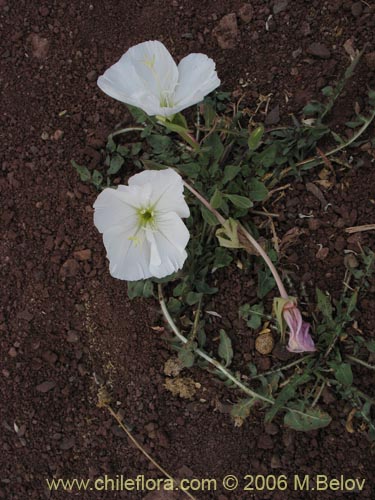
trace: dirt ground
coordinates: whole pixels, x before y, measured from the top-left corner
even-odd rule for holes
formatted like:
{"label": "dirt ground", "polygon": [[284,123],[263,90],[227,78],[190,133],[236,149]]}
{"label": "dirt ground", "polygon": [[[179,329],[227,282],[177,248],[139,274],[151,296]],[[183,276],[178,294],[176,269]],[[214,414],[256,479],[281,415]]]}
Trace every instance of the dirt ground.
{"label": "dirt ground", "polygon": [[[228,414],[235,395],[196,368],[189,374],[201,387],[191,401],[177,399],[164,386],[163,364],[172,355],[167,343],[150,327],[163,325],[155,303],[127,299],[126,284],[110,277],[102,241],[92,222],[95,189],[80,182],[69,161],[73,158],[94,167],[107,134],[124,118],[125,107],[99,91],[95,79],[133,44],[150,39],[162,40],[177,60],[191,52],[203,52],[215,59],[223,90],[245,95],[247,105],[254,106],[258,96],[272,94],[269,123],[286,122],[326,85],[335,83],[350,62],[343,44],[350,39],[355,49],[367,45],[364,58],[332,116],[334,126],[351,119],[356,104],[363,109],[368,85],[375,89],[375,61],[365,55],[375,51],[375,5],[373,1],[329,0],[253,0],[247,8],[238,0],[121,0],[21,1],[0,0],[1,173],[0,310],[0,498],[8,500],[44,499],[187,498],[182,493],[47,491],[46,478],[96,478],[102,475],[161,477],[157,470],[137,451],[106,411],[97,407],[97,387],[93,375],[109,384],[114,403],[139,441],[173,475],[180,478],[217,478],[218,491],[196,492],[196,498],[238,499],[242,498],[289,499],[375,498],[374,449],[364,432],[347,433],[344,425],[351,408],[337,400],[331,426],[302,435],[282,427],[278,420],[266,426],[257,412],[241,428],[235,428]],[[365,147],[353,153],[352,169],[339,171],[336,186],[323,194],[331,205],[327,212],[303,182],[292,184],[286,196],[271,206],[280,215],[276,229],[280,237],[294,226],[304,230],[281,263],[299,287],[302,282],[311,298],[315,285],[336,295],[342,290],[345,248],[358,249],[358,242],[374,248],[374,232],[351,236],[344,232],[344,227],[374,223],[375,176],[373,151]],[[216,311],[222,312],[232,331],[236,348],[266,370],[277,357],[258,358],[237,314],[239,304],[255,299],[254,279],[233,268],[224,274],[220,292],[212,301]],[[247,474],[286,475],[291,484],[287,491],[230,493],[221,486],[221,480],[230,473],[242,478]],[[293,474],[367,479],[363,492],[293,491]],[[368,336],[374,335],[375,283],[360,305],[359,326]],[[233,13],[236,21],[227,40],[231,49],[219,45],[215,29],[225,15]],[[356,370],[364,388],[371,394],[374,380],[366,370]],[[324,403],[332,402],[333,395],[326,390]],[[300,214],[314,214],[314,224]],[[328,249],[323,259],[318,245]]]}

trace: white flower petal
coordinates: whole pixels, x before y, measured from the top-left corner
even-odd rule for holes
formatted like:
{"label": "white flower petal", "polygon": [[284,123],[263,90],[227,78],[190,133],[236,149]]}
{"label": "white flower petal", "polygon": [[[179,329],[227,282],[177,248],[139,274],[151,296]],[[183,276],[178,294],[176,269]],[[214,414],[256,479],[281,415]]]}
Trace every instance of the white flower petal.
{"label": "white flower petal", "polygon": [[161,263],[155,266],[153,262],[150,262],[150,270],[153,276],[160,278],[167,276],[177,271],[182,268],[187,256],[185,249],[189,239],[189,233],[186,227],[180,218],[174,213],[165,214],[157,220],[157,230],[154,234],[154,241],[157,248],[157,252],[162,258]]}
{"label": "white flower petal", "polygon": [[98,86],[110,96],[123,102],[140,108],[150,115],[164,114],[166,109],[161,106],[164,101],[167,107],[173,96],[178,79],[178,72],[177,67],[166,47],[160,41],[149,41],[131,47],[115,64],[105,71],[103,75],[98,78]]}
{"label": "white flower petal", "polygon": [[215,62],[204,54],[192,53],[181,60],[178,66],[179,78],[174,99],[175,107],[180,110],[202,101],[206,95],[207,95],[220,85],[220,81],[215,70]]}
{"label": "white flower petal", "polygon": [[162,213],[167,212],[174,212],[181,217],[189,217],[190,213],[189,208],[183,196],[183,181],[180,175],[172,169],[168,168],[160,171],[147,170],[133,176],[129,180],[129,186],[137,186],[152,185],[152,193],[150,197],[151,204],[155,204],[157,211]]}
{"label": "white flower petal", "polygon": [[135,234],[136,241],[129,238],[129,233],[125,231],[119,226],[113,226],[103,234],[103,239],[107,252],[107,256],[110,262],[110,272],[112,276],[118,279],[130,281],[135,281],[148,278],[152,276],[149,265],[150,261],[150,245],[145,237],[145,233],[142,229]]}
{"label": "white flower petal", "polygon": [[94,204],[94,223],[98,230],[102,233],[112,226],[117,225],[131,229],[137,226],[137,218],[135,206],[132,206],[132,202],[136,201],[133,193],[130,193],[134,196],[126,196],[125,192],[121,192],[118,190],[107,188],[102,191],[98,196]]}

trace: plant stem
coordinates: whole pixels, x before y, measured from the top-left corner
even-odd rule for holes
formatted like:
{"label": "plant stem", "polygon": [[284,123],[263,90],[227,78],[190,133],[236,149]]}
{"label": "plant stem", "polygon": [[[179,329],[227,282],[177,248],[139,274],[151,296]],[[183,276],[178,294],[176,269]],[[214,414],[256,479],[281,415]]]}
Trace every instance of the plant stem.
{"label": "plant stem", "polygon": [[121,129],[112,133],[109,137],[113,138],[114,137],[121,134],[136,131],[143,131],[144,129],[144,127],[131,127],[127,128]]}
{"label": "plant stem", "polygon": [[311,355],[307,355],[288,364],[272,370],[255,375],[250,377],[249,380],[257,379],[263,376],[272,375],[270,374],[276,373],[281,371],[285,371],[311,358]]}
{"label": "plant stem", "polygon": [[[109,404],[105,404],[105,406],[121,428],[127,435],[130,440],[154,466],[165,476],[173,482],[173,484],[179,484],[179,481],[175,479],[160,465],[156,462],[134,437],[130,431],[126,427],[123,423],[121,419],[118,415],[112,408]],[[189,492],[184,489],[180,490],[192,500],[196,499]]]}
{"label": "plant stem", "polygon": [[[216,368],[222,373],[236,385],[244,392],[248,395],[258,400],[264,401],[269,404],[274,404],[274,401],[253,391],[234,376],[231,372],[215,359],[211,357],[205,352],[198,348],[193,351],[203,359],[208,362]],[[158,283],[158,293],[159,301],[161,308],[163,314],[167,322],[175,334],[183,344],[187,344],[188,340],[180,331],[174,322],[166,306],[162,290],[162,285]]]}
{"label": "plant stem", "polygon": [[346,355],[345,357],[350,360],[357,364],[361,365],[369,369],[375,370],[375,365],[372,365],[366,362],[351,355]]}
{"label": "plant stem", "polygon": [[[241,225],[239,225],[239,229],[243,235],[257,251],[263,259],[269,268],[275,280],[282,298],[288,299],[289,297],[283,284],[281,278],[272,262],[267,253],[249,232]],[[184,185],[191,193],[195,195],[198,200],[215,216],[220,224],[224,226],[226,219],[215,209],[211,205],[202,195],[189,184],[184,180]]]}

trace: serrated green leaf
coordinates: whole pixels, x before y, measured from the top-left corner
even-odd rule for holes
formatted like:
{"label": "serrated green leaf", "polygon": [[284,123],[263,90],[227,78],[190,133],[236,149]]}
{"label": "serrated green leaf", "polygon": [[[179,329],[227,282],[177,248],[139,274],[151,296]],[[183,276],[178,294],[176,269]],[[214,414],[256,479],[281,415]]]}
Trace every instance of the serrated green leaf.
{"label": "serrated green leaf", "polygon": [[137,281],[132,281],[127,283],[128,297],[131,299],[138,297],[142,297],[149,298],[153,295],[153,289],[154,285],[151,280],[141,280]]}
{"label": "serrated green leaf", "polygon": [[231,416],[234,418],[238,418],[242,420],[246,419],[249,415],[250,413],[251,407],[255,404],[256,400],[255,398],[247,398],[241,400],[233,406],[232,405],[231,412]]}
{"label": "serrated green leaf", "polygon": [[220,246],[228,248],[241,248],[243,245],[239,242],[238,231],[238,223],[235,219],[229,218],[216,232],[215,234],[219,242]]}
{"label": "serrated green leaf", "polygon": [[172,144],[172,141],[170,137],[164,135],[158,134],[154,134],[150,136],[147,139],[148,144],[152,147],[155,154],[160,154],[165,152],[168,151]]}
{"label": "serrated green leaf", "polygon": [[328,321],[332,321],[333,308],[332,307],[329,297],[318,288],[316,288],[317,306],[320,311],[322,314]]}
{"label": "serrated green leaf", "polygon": [[248,184],[249,188],[249,198],[253,201],[263,201],[268,195],[268,190],[264,184],[260,181],[254,178],[250,180]]}
{"label": "serrated green leaf", "polygon": [[248,141],[248,146],[251,151],[255,151],[259,146],[263,136],[264,132],[264,128],[263,124],[261,124],[251,133],[249,138]]}
{"label": "serrated green leaf", "polygon": [[122,156],[118,155],[114,155],[111,160],[109,169],[107,170],[107,174],[110,175],[115,175],[121,168],[124,163],[124,159]]}
{"label": "serrated green leaf", "polygon": [[82,182],[87,182],[91,180],[91,174],[87,167],[79,165],[73,160],[71,160],[71,163],[79,175]]}
{"label": "serrated green leaf", "polygon": [[301,413],[297,413],[291,410],[288,410],[284,417],[284,425],[295,430],[300,431],[310,431],[316,429],[322,428],[328,426],[331,422],[331,418],[329,414],[317,408],[309,409],[305,410]]}
{"label": "serrated green leaf", "polygon": [[225,362],[225,366],[229,366],[231,364],[233,357],[233,351],[231,339],[229,337],[223,329],[221,329],[220,332],[220,342],[218,350],[218,353],[221,359]]}
{"label": "serrated green leaf", "polygon": [[190,163],[188,164],[179,165],[178,167],[179,171],[180,171],[187,176],[194,179],[198,176],[201,170],[201,166],[197,163]]}

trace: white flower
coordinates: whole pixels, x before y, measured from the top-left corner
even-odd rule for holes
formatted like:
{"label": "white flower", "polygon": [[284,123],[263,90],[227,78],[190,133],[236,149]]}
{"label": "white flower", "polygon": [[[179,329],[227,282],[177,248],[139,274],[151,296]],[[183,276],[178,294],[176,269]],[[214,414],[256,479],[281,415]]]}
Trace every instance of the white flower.
{"label": "white flower", "polygon": [[177,67],[171,55],[164,45],[158,41],[148,41],[131,47],[124,55],[97,80],[99,88],[110,96],[120,101],[140,108],[150,116],[158,115],[165,117],[173,115],[190,106],[202,101],[204,97],[220,85],[220,81],[215,70],[215,62],[204,54],[193,53],[182,59]]}
{"label": "white flower", "polygon": [[180,217],[189,217],[190,213],[183,195],[183,182],[181,177],[171,168],[160,171],[144,171],[131,177],[127,186],[121,185],[116,189],[107,188],[100,193],[94,204],[94,223],[103,236],[104,243],[110,263],[110,272],[113,277],[129,281],[134,281],[151,277],[163,278],[181,269],[187,257],[185,249],[189,239],[189,232]]}

